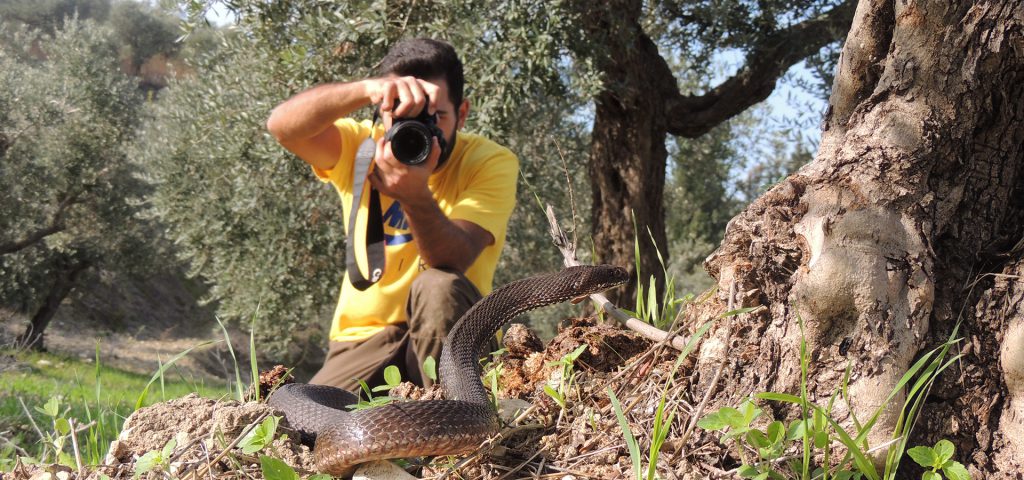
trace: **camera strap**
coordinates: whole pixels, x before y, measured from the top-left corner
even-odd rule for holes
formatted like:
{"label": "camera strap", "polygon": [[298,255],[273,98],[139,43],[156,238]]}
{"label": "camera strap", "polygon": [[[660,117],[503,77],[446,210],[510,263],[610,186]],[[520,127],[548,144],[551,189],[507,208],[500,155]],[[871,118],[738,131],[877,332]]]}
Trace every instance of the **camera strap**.
{"label": "camera strap", "polygon": [[[377,119],[376,112],[371,127],[371,134],[360,146],[356,155],[353,176],[353,198],[349,218],[346,243],[346,267],[349,280],[355,288],[361,291],[365,290],[380,280],[383,274],[385,265],[385,241],[383,229],[382,209],[378,191],[367,180],[369,169],[376,152],[376,143],[373,139],[372,131]],[[358,217],[364,190],[368,188],[370,193],[367,211],[365,235],[360,236],[356,230]],[[370,277],[364,276],[356,259],[355,242],[360,239],[364,240],[367,268]]]}

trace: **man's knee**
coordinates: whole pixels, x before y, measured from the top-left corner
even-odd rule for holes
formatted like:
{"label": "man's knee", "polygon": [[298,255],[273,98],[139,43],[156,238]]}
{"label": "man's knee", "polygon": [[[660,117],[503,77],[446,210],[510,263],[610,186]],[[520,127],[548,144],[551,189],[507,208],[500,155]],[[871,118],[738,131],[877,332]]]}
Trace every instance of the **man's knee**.
{"label": "man's knee", "polygon": [[479,291],[463,274],[453,270],[431,268],[419,273],[412,285],[408,305],[411,329],[415,335],[425,329],[447,329],[467,310],[482,297]]}
{"label": "man's knee", "polygon": [[416,297],[421,296],[425,298],[436,298],[437,295],[447,295],[460,289],[464,289],[468,286],[472,288],[472,285],[466,277],[455,270],[438,268],[429,268],[419,273],[412,283],[411,290],[411,296]]}

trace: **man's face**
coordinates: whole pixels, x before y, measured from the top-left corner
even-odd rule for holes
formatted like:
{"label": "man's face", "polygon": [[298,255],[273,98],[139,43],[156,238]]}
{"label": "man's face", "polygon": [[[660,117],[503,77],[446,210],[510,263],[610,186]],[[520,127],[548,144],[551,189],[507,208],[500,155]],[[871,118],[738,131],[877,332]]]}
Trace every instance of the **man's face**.
{"label": "man's face", "polygon": [[[449,96],[449,92],[447,82],[442,78],[437,78],[424,81],[437,87],[436,94],[436,106],[437,124],[443,133],[446,140],[450,145],[454,138],[455,132],[463,127],[469,108],[468,102],[464,100],[461,105],[455,106]],[[382,112],[382,119],[385,129],[390,129],[392,125],[393,119],[390,112]]]}

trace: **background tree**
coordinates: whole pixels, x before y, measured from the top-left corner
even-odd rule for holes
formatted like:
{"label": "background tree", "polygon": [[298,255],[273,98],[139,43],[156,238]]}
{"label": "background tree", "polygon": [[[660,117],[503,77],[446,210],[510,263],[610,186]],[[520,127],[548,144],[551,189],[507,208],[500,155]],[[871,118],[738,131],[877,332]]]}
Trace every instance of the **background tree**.
{"label": "background tree", "polygon": [[152,226],[135,218],[136,202],[145,192],[145,186],[135,178],[123,146],[134,134],[141,104],[134,81],[117,71],[117,46],[111,30],[89,21],[69,21],[52,36],[40,36],[33,30],[0,24],[8,37],[19,41],[0,44],[0,201],[5,207],[0,214],[0,296],[6,306],[14,306],[32,316],[21,341],[35,348],[43,348],[43,332],[64,298],[90,273],[100,268],[143,268],[159,250],[152,247],[160,236]]}
{"label": "background tree", "polygon": [[[707,372],[726,366],[717,402],[734,405],[753,391],[799,392],[801,319],[808,343],[810,396],[821,400],[836,391],[849,364],[851,409],[834,413],[848,424],[878,408],[919,354],[946,340],[958,325],[960,358],[929,392],[911,444],[933,444],[942,437],[954,441],[958,458],[970,467],[974,479],[1020,473],[1024,449],[1022,395],[1024,328],[1020,277],[1024,271],[1024,73],[1024,4],[1020,1],[901,1],[861,0],[843,51],[816,160],[766,193],[730,222],[724,242],[706,264],[718,283],[719,308],[734,284],[744,306],[765,305],[767,309],[730,327],[723,321],[702,347],[695,371],[694,394],[710,388]],[[902,389],[885,410],[869,439],[873,447],[889,439],[902,407]],[[777,418],[800,415],[771,402],[767,406]]]}
{"label": "background tree", "polygon": [[[664,197],[668,134],[694,139],[768,97],[780,77],[795,63],[818,54],[823,48],[843,38],[852,18],[855,1],[777,1],[717,0],[704,2],[670,1],[648,3],[632,0],[600,3],[568,1],[566,7],[578,27],[577,40],[568,45],[579,64],[591,65],[602,77],[601,89],[593,96],[595,108],[589,155],[589,168],[593,202],[591,218],[596,256],[603,262],[633,267],[633,238],[641,240],[641,271],[661,278],[661,270],[655,248],[667,254]],[[680,90],[678,74],[670,65],[670,59],[687,58],[686,69],[708,68],[721,51],[741,51],[746,61],[735,74],[699,92]],[[633,284],[617,296],[620,304],[633,296]],[[621,220],[634,215],[640,235],[633,231],[632,223]]]}

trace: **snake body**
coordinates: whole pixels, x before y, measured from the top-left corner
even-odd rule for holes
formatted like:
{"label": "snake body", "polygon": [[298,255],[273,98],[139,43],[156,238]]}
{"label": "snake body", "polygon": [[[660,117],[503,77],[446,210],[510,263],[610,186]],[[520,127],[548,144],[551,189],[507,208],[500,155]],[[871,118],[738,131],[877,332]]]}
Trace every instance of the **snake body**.
{"label": "snake body", "polygon": [[342,389],[322,385],[290,384],[281,387],[270,396],[268,403],[283,412],[289,423],[307,440],[314,440],[314,458],[319,471],[339,476],[349,475],[357,464],[374,460],[420,456],[461,454],[472,451],[499,428],[497,417],[480,378],[479,356],[481,348],[504,324],[525,311],[602,291],[626,281],[629,273],[619,267],[601,265],[570,267],[558,272],[515,281],[498,288],[468,310],[447,335],[439,364],[439,375],[447,400],[401,402],[350,412],[344,407],[357,403],[356,395]]}

